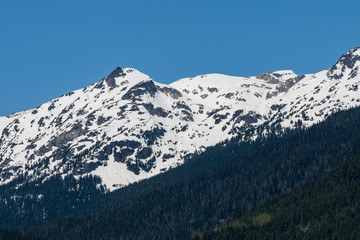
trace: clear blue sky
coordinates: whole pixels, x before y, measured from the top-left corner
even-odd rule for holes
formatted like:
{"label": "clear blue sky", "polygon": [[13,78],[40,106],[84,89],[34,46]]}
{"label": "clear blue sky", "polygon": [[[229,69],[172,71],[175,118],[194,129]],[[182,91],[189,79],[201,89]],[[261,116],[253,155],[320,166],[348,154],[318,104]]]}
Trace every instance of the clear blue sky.
{"label": "clear blue sky", "polygon": [[0,116],[35,107],[64,93],[81,88],[98,81],[118,66],[135,68],[149,75],[157,82],[170,83],[180,78],[207,73],[219,73],[242,76],[254,75],[284,69],[291,69],[298,74],[316,72],[332,66],[343,53],[360,44],[360,0],[331,1],[305,0],[301,1],[251,0],[218,1],[208,0],[169,0],[165,1],[147,0],[118,1],[104,0],[51,0],[0,0]]}

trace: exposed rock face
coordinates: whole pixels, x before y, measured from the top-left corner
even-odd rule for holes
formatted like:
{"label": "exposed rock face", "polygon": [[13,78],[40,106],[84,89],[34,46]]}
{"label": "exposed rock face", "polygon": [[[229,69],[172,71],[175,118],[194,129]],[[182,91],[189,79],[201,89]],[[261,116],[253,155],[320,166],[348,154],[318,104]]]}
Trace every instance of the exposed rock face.
{"label": "exposed rock face", "polygon": [[169,113],[164,110],[163,108],[159,107],[155,108],[153,104],[149,103],[145,104],[143,104],[143,105],[150,115],[155,116],[166,118],[167,117]]}
{"label": "exposed rock face", "polygon": [[173,88],[165,87],[157,87],[157,90],[162,92],[171,97],[174,99],[178,99],[182,97],[182,93],[177,90]]}
{"label": "exposed rock face", "polygon": [[104,87],[104,83],[106,83],[108,87],[112,88],[116,88],[117,87],[116,83],[115,78],[124,77],[126,76],[126,73],[124,73],[122,68],[120,67],[117,68],[111,72],[108,76],[103,79],[94,87],[99,88],[100,88]]}
{"label": "exposed rock face", "polygon": [[122,96],[122,100],[141,100],[140,97],[145,94],[149,94],[152,97],[154,97],[157,91],[157,90],[153,81],[148,81],[146,82],[142,82],[134,86],[130,89]]}
{"label": "exposed rock face", "polygon": [[279,82],[278,75],[276,75],[276,74],[272,76],[271,74],[265,73],[266,74],[261,74],[256,76],[257,79],[261,79],[271,84],[278,84]]}
{"label": "exposed rock face", "polygon": [[275,91],[271,92],[268,92],[266,96],[267,99],[271,98],[278,95],[278,94],[286,92],[298,82],[305,78],[305,75],[300,75],[293,78],[288,79],[284,82],[282,82],[276,86]]}
{"label": "exposed rock face", "polygon": [[102,80],[83,89],[71,92],[31,110],[0,117],[0,184],[8,183],[25,174],[27,181],[59,174],[63,176],[71,174],[81,176],[91,174],[100,176],[110,190],[153,176],[183,163],[186,157],[196,152],[203,151],[208,147],[235,136],[241,136],[244,141],[254,139],[260,135],[267,135],[270,131],[280,134],[287,128],[294,128],[298,126],[309,126],[323,120],[332,113],[339,110],[360,105],[360,96],[358,92],[360,81],[358,73],[360,66],[360,48],[355,48],[342,56],[332,68],[318,73],[298,76],[291,71],[279,71],[263,74],[253,77],[234,77],[218,74],[208,74],[180,80],[168,85],[155,82],[146,75],[134,69],[126,68],[117,68]]}

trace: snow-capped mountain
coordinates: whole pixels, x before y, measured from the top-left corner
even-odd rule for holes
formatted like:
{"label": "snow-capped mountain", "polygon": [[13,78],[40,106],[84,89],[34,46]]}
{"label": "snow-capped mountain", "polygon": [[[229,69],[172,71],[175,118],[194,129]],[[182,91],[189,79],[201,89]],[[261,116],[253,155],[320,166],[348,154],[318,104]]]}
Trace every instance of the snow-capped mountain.
{"label": "snow-capped mountain", "polygon": [[[19,112],[0,118],[0,184],[6,184],[22,175],[28,180],[47,178],[56,174],[64,175],[85,176],[90,174],[99,176],[110,191],[139,180],[150,177],[182,164],[186,157],[194,153],[203,151],[208,147],[235,136],[242,135],[249,130],[253,130],[253,135],[247,137],[254,139],[260,134],[267,134],[272,128],[281,133],[285,128],[294,128],[300,125],[309,126],[323,120],[333,112],[351,107],[360,105],[359,84],[360,48],[355,48],[342,56],[332,68],[314,74],[298,75],[291,71],[277,71],[250,77],[235,77],[219,74],[210,74],[181,79],[169,85],[157,83],[148,76],[132,68],[117,68],[102,80],[87,87],[67,94],[28,111]],[[256,129],[261,126],[261,131]]]}

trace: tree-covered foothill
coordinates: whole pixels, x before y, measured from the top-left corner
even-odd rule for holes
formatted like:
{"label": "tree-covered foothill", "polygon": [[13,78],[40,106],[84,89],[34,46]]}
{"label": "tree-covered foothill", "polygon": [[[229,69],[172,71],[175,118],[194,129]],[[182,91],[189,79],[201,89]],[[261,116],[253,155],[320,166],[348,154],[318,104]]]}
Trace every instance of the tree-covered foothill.
{"label": "tree-covered foothill", "polygon": [[[325,176],[346,161],[360,155],[360,108],[347,110],[330,116],[327,120],[308,129],[290,134],[283,138],[270,137],[265,141],[258,142],[261,146],[245,152],[232,159],[189,178],[183,181],[175,181],[172,185],[161,188],[153,187],[153,191],[144,192],[142,197],[129,202],[125,205],[117,208],[116,197],[109,201],[107,207],[101,204],[98,206],[113,210],[91,216],[75,217],[56,220],[32,229],[37,234],[49,237],[57,236],[66,239],[179,239],[188,237],[197,232],[214,228],[229,220],[236,213],[244,213],[259,208],[273,199],[299,189]],[[272,212],[264,212],[253,217],[253,224],[245,225],[251,228],[272,223],[275,216]],[[302,213],[300,220],[292,219],[306,225],[298,225],[303,229],[308,230],[306,219],[313,213]],[[237,144],[217,147],[223,148],[230,154],[238,148]],[[284,225],[280,225],[276,231],[280,232],[286,229],[286,221]],[[320,232],[326,235],[326,229]],[[356,194],[350,197],[356,198]]]}
{"label": "tree-covered foothill", "polygon": [[46,180],[40,179],[36,181],[28,183],[21,177],[7,185],[0,187],[0,227],[7,229],[15,229],[22,230],[31,226],[46,222],[52,219],[58,218],[71,215],[77,209],[88,202],[94,201],[104,195],[104,189],[98,186],[101,181],[98,177],[90,176],[76,180],[74,177],[70,176],[63,178],[58,175]]}
{"label": "tree-covered foothill", "polygon": [[[52,240],[48,238],[39,237],[32,234],[23,233],[16,231],[4,230],[0,229],[0,240]],[[51,239],[54,240],[56,239]]]}

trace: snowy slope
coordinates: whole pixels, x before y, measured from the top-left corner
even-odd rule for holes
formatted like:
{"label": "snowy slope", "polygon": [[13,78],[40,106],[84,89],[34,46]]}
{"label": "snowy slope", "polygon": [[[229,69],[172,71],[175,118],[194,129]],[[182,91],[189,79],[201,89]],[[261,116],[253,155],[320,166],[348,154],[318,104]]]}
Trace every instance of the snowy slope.
{"label": "snowy slope", "polygon": [[291,71],[278,71],[251,77],[236,77],[218,74],[210,74],[181,79],[169,85],[154,82],[150,77],[134,69],[128,68],[118,68],[102,80],[85,88],[67,94],[44,104],[37,108],[0,118],[0,184],[8,183],[23,174],[29,180],[40,178],[46,178],[55,174],[81,176],[91,174],[100,176],[108,189],[113,190],[136,181],[153,176],[183,163],[185,157],[199,151],[203,151],[208,147],[237,135],[244,135],[249,129],[254,131],[250,138],[254,139],[260,134],[265,134],[275,128],[280,133],[286,128],[293,128],[300,125],[309,126],[325,119],[329,114],[342,109],[360,105],[360,97],[358,93],[360,56],[360,48],[355,48],[342,56],[332,68],[317,73],[298,76]]}

